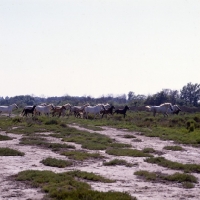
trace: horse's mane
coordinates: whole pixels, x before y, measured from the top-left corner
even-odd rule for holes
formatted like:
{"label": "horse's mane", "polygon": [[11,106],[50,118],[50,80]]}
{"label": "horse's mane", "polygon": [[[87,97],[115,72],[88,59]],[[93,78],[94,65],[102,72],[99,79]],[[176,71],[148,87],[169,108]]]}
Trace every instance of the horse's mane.
{"label": "horse's mane", "polygon": [[171,105],[171,103],[164,103],[159,106],[170,105]]}

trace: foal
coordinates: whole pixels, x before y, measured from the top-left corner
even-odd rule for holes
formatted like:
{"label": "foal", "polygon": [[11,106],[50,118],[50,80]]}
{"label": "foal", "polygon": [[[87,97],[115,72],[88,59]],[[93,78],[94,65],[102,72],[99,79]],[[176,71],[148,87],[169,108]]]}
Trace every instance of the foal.
{"label": "foal", "polygon": [[56,116],[55,115],[57,112],[59,116],[59,118],[65,109],[66,111],[66,107],[64,106],[60,106],[62,107],[55,107],[51,110],[54,110],[52,112],[52,116]]}
{"label": "foal", "polygon": [[102,114],[102,119],[105,113],[107,117],[107,114],[109,114],[113,115],[113,109],[115,109],[115,107],[113,105],[107,109],[104,107],[104,110],[102,110],[101,109],[100,114]]}
{"label": "foal", "polygon": [[116,111],[112,114],[116,113],[119,114],[123,114],[125,119],[126,114],[126,111],[130,109],[129,108],[127,105],[123,108],[125,109],[120,109],[114,110]]}

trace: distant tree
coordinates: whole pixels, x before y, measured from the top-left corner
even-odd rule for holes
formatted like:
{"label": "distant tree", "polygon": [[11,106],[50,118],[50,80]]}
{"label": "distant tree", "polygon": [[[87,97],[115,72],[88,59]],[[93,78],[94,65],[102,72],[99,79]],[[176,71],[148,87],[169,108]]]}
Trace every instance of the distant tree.
{"label": "distant tree", "polygon": [[135,93],[131,91],[128,93],[128,101],[130,101],[135,97]]}
{"label": "distant tree", "polygon": [[188,84],[184,86],[180,91],[180,98],[185,101],[186,106],[187,105],[194,106],[198,106],[198,102],[200,99],[200,84],[194,83],[196,84],[192,84],[190,81],[190,83],[186,83]]}

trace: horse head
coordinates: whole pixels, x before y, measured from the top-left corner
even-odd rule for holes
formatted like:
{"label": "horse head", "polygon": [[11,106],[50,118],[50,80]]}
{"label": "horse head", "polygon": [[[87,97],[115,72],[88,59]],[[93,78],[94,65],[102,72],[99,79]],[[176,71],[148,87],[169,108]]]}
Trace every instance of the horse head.
{"label": "horse head", "polygon": [[112,104],[111,109],[115,109],[115,108]]}
{"label": "horse head", "polygon": [[64,106],[60,107],[65,110],[66,110],[66,107]]}
{"label": "horse head", "polygon": [[178,116],[178,113],[182,110],[176,105],[174,105],[173,108],[173,114],[177,114]]}
{"label": "horse head", "polygon": [[125,109],[128,110],[129,110],[129,108],[126,104]]}

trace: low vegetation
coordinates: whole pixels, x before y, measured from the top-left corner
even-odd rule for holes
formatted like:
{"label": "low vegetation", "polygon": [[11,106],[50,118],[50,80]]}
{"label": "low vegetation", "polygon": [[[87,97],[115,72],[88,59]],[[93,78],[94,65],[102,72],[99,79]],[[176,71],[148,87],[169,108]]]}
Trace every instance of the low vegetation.
{"label": "low vegetation", "polygon": [[90,153],[83,151],[73,150],[75,151],[70,151],[62,152],[61,156],[62,155],[63,155],[67,156],[70,159],[81,161],[89,159],[101,159],[104,157],[102,156],[98,153]]}
{"label": "low vegetation", "polygon": [[14,138],[8,137],[10,136],[2,135],[0,133],[0,141],[11,140]]}
{"label": "low vegetation", "polygon": [[75,146],[73,145],[65,144],[55,143],[47,142],[49,141],[45,138],[35,135],[31,136],[27,136],[22,138],[20,142],[20,144],[27,145],[32,145],[39,146],[45,148],[49,148],[53,150],[54,151],[60,151],[66,149],[75,149]]}
{"label": "low vegetation", "polygon": [[195,176],[188,174],[182,173],[175,173],[171,175],[163,174],[162,173],[150,172],[143,170],[139,171],[136,171],[134,174],[140,177],[142,177],[146,180],[148,181],[165,182],[166,184],[166,180],[168,182],[174,182],[178,184],[181,183],[184,188],[192,188],[194,187],[194,183],[198,183],[197,178]]}
{"label": "low vegetation", "polygon": [[47,166],[62,168],[69,167],[67,166],[72,166],[73,164],[73,162],[59,159],[49,157],[47,158],[42,160],[41,163],[42,163]]}
{"label": "low vegetation", "polygon": [[26,153],[20,152],[20,151],[8,148],[0,148],[0,156],[24,156],[25,154]]}
{"label": "low vegetation", "polygon": [[120,159],[115,159],[113,160],[112,160],[108,162],[104,162],[103,165],[108,166],[109,166],[123,165],[127,167],[131,167],[134,165],[132,163],[128,163],[126,160]]}
{"label": "low vegetation", "polygon": [[108,183],[112,183],[116,181],[115,180],[111,180],[103,177],[99,175],[93,174],[95,173],[86,172],[78,170],[76,170],[72,171],[66,173],[74,177],[87,180],[98,182]]}
{"label": "low vegetation", "polygon": [[142,151],[134,149],[125,149],[127,148],[121,149],[116,148],[112,148],[107,150],[106,149],[106,153],[112,155],[119,156],[123,156],[138,157],[153,157],[153,155],[146,153],[145,153]]}
{"label": "low vegetation", "polygon": [[78,177],[82,179],[93,181],[100,181],[105,182],[104,178],[91,173],[75,171],[76,172],[62,173],[57,174],[51,171],[42,171],[28,170],[19,173],[15,176],[15,180],[19,181],[23,181],[30,184],[33,187],[39,187],[47,194],[47,198],[50,198],[56,200],[64,199],[67,200],[94,200],[114,200],[112,199],[119,200],[136,200],[136,198],[132,197],[127,193],[121,192],[112,192],[114,191],[107,192],[103,192],[95,191],[91,190],[90,185],[85,182],[75,180],[75,177]]}
{"label": "low vegetation", "polygon": [[[115,115],[111,117],[101,119],[101,118],[94,120],[91,116],[88,120],[77,118],[71,116],[62,118],[41,116],[40,117],[26,118],[17,117],[11,118],[1,117],[0,124],[1,130],[8,132],[6,133],[22,134],[23,136],[20,142],[21,145],[35,145],[44,148],[49,148],[56,152],[69,158],[71,163],[79,161],[99,159],[104,159],[99,153],[88,153],[87,150],[104,150],[107,154],[116,156],[147,157],[144,161],[172,169],[185,171],[181,174],[174,174],[171,176],[162,174],[146,172],[140,172],[150,180],[169,181],[178,182],[182,183],[183,187],[190,188],[194,187],[195,179],[186,173],[200,173],[200,165],[194,164],[184,164],[168,160],[162,157],[154,157],[152,154],[158,153],[152,148],[146,148],[142,150],[133,149],[130,144],[119,143],[107,136],[96,133],[97,130],[102,130],[102,127],[107,126],[120,129],[127,130],[127,134],[121,137],[138,142],[139,142],[134,133],[128,131],[136,131],[148,137],[158,137],[163,140],[173,140],[177,145],[164,147],[165,150],[179,151],[185,150],[177,144],[185,144],[192,145],[196,147],[200,146],[200,113],[181,114],[177,116],[173,115],[165,118],[161,115],[156,115],[156,117],[152,117],[152,113],[144,112],[129,112],[128,110],[126,119],[119,115]],[[81,172],[74,172],[58,174],[47,171],[26,171],[20,173],[16,176],[17,180],[24,181],[28,181],[33,187],[41,187],[44,192],[52,199],[95,199],[125,199],[135,199],[126,193],[106,192],[108,193],[93,191],[87,183],[76,181],[83,179],[93,181],[99,181],[99,177]],[[69,166],[63,164],[62,160],[51,158],[47,158],[42,161],[43,164],[53,167],[64,167]],[[118,165],[131,166],[131,164],[125,162],[121,159],[116,159],[102,163],[107,166]],[[49,132],[51,137],[60,138],[63,144],[53,143],[49,142],[42,133]],[[91,132],[78,130],[67,125],[70,124],[77,124],[81,126],[92,130]],[[75,150],[75,146],[68,144],[71,142],[80,144],[84,151]],[[2,140],[11,139],[7,137],[2,137]],[[4,155],[6,151],[1,149]],[[21,156],[25,153],[19,152]]]}
{"label": "low vegetation", "polygon": [[175,151],[183,151],[185,149],[180,146],[165,146],[163,149]]}
{"label": "low vegetation", "polygon": [[166,159],[163,157],[153,157],[145,159],[145,161],[151,163],[156,164],[160,166],[176,170],[183,170],[183,171],[188,173],[191,172],[196,173],[200,173],[200,165],[196,164],[184,164],[176,162],[171,161]]}

